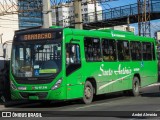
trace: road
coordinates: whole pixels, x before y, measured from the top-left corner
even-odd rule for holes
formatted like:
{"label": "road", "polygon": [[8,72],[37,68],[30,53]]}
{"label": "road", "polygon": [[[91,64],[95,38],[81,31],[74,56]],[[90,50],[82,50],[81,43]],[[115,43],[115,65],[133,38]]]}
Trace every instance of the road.
{"label": "road", "polygon": [[[66,116],[74,114],[76,114],[76,116],[82,116],[85,114],[82,112],[87,112],[85,115],[87,114],[92,117],[97,115],[98,116],[108,116],[106,115],[107,113],[109,117],[121,118],[121,116],[125,117],[125,114],[130,114],[134,112],[138,113],[140,113],[135,111],[148,111],[147,113],[159,111],[158,116],[160,113],[160,84],[156,84],[156,85],[149,86],[145,88],[141,89],[141,96],[135,97],[129,96],[125,96],[125,95],[121,93],[117,93],[104,95],[97,96],[97,97],[92,104],[88,105],[83,104],[78,101],[78,100],[54,103],[54,102],[49,105],[42,105],[39,103],[29,103],[21,105],[18,105],[6,108],[1,105],[0,108],[3,111],[19,111],[17,112],[29,111],[34,112],[32,111],[38,112],[43,111],[48,111],[50,112],[44,114],[47,116],[54,116],[57,112],[58,116],[62,116],[62,114],[65,114]],[[145,117],[143,118],[149,118],[147,117],[149,116]],[[67,111],[69,111],[69,115]],[[157,118],[159,117],[154,117]]]}

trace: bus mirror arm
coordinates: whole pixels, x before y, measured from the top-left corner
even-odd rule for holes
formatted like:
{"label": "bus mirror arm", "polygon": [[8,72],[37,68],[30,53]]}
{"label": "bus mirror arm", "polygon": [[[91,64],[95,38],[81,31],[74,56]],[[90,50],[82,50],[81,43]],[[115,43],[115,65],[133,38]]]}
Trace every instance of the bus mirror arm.
{"label": "bus mirror arm", "polygon": [[6,56],[6,49],[3,49],[3,55],[1,56],[0,57],[5,58]]}
{"label": "bus mirror arm", "polygon": [[6,49],[3,49],[3,56],[1,57],[5,58],[6,56]]}

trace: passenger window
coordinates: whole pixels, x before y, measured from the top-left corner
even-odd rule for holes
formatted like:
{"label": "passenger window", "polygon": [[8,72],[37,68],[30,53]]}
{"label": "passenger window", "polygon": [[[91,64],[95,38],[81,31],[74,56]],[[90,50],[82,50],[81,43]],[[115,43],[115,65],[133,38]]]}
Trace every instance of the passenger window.
{"label": "passenger window", "polygon": [[143,42],[142,46],[143,50],[143,60],[152,60],[152,54],[151,43],[147,42]]}
{"label": "passenger window", "polygon": [[67,65],[72,64],[77,64],[81,62],[80,57],[80,50],[79,45],[71,44],[69,44],[65,47],[67,48],[66,51],[66,63]]}
{"label": "passenger window", "polygon": [[141,43],[140,42],[132,41],[130,43],[131,57],[133,61],[137,61],[142,59],[141,50]]}
{"label": "passenger window", "polygon": [[101,54],[100,39],[98,38],[91,38],[87,37],[89,38],[85,38],[84,42],[85,46],[85,55],[86,61],[90,62],[93,61],[101,61],[102,60],[101,55]]}
{"label": "passenger window", "polygon": [[103,39],[102,41],[102,45],[103,59],[105,61],[113,61],[117,60],[116,55],[116,46],[115,42],[116,44],[115,40],[113,40]]}
{"label": "passenger window", "polygon": [[80,52],[80,48],[78,44],[66,44],[66,75],[68,76],[69,75],[81,67],[81,59]]}
{"label": "passenger window", "polygon": [[118,60],[121,60],[119,61],[123,60],[127,61],[130,60],[130,56],[129,47],[129,42],[127,41],[118,41],[117,44],[118,56]]}

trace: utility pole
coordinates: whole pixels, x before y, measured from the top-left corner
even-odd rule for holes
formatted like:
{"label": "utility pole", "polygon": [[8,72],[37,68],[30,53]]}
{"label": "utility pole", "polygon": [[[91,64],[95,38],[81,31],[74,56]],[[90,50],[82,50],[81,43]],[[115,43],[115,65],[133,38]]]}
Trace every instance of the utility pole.
{"label": "utility pole", "polygon": [[130,19],[128,15],[127,20],[127,31],[131,32],[130,31]]}
{"label": "utility pole", "polygon": [[95,21],[99,20],[97,18],[97,7],[96,0],[94,0],[94,7],[95,17]]}
{"label": "utility pole", "polygon": [[52,14],[51,9],[50,0],[42,0],[43,6],[43,13],[42,11],[43,15],[43,28],[50,28],[48,27],[52,26],[52,21],[51,12]]}
{"label": "utility pole", "polygon": [[140,37],[141,33],[141,28],[142,16],[142,12],[141,14],[142,10],[142,2],[144,1],[140,0],[137,0],[138,8],[138,34]]}
{"label": "utility pole", "polygon": [[151,34],[150,19],[150,8],[151,10],[150,5],[150,0],[137,0],[138,8],[138,29],[140,37],[141,35],[145,36],[149,36],[150,38]]}
{"label": "utility pole", "polygon": [[75,28],[78,29],[83,29],[82,15],[81,9],[82,7],[81,6],[81,2],[83,1],[79,0],[75,0],[74,3],[74,7],[75,21]]}
{"label": "utility pole", "polygon": [[58,8],[59,7],[55,6],[55,10],[56,20],[56,25],[59,26],[60,25],[59,22],[59,15]]}

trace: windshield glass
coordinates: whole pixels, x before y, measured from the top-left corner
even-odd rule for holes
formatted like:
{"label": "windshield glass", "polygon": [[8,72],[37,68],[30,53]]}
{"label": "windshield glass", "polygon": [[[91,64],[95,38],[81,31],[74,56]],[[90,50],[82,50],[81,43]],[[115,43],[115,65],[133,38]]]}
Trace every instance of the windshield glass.
{"label": "windshield glass", "polygon": [[12,60],[11,62],[13,74],[17,77],[44,77],[58,74],[61,69],[62,60],[61,57],[61,43],[59,42],[54,42],[50,40],[44,40],[46,41],[42,41],[34,42],[33,41],[27,42],[18,42],[14,44],[13,45],[12,56]]}

